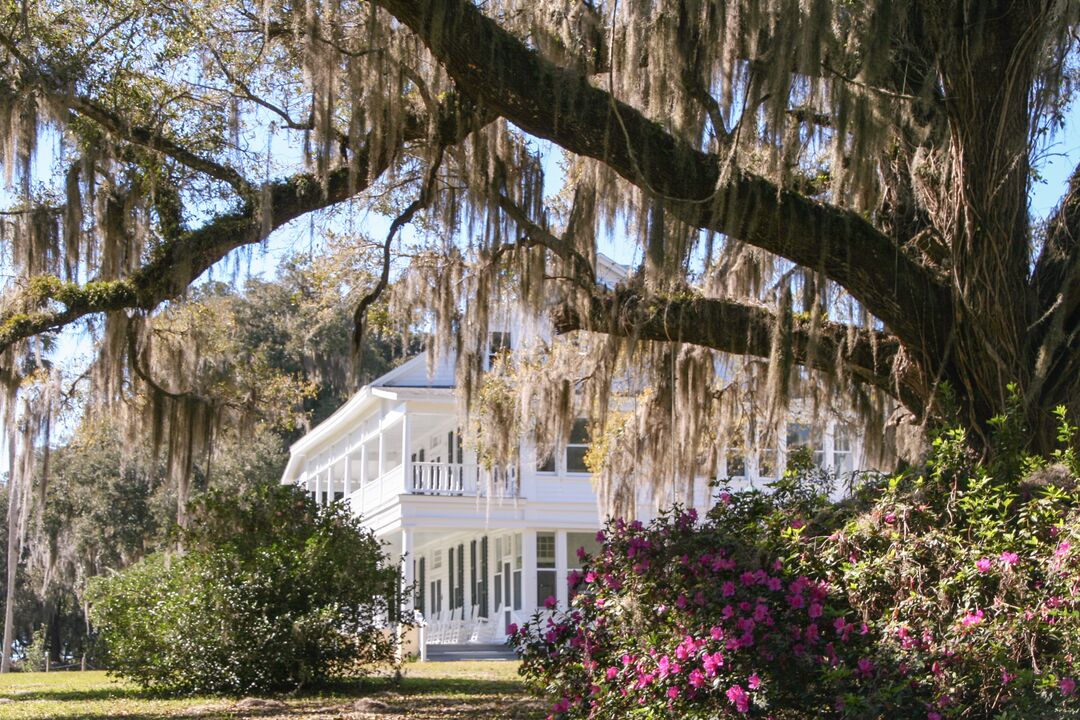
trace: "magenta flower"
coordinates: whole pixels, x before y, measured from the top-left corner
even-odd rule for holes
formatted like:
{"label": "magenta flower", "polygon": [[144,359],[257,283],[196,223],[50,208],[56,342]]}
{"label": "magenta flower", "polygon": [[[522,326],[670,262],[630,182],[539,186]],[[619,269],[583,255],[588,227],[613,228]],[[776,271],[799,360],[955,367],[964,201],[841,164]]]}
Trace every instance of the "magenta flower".
{"label": "magenta flower", "polygon": [[722,595],[726,597],[734,595],[736,590],[735,583],[732,581],[724,581],[721,587],[721,591]]}
{"label": "magenta flower", "polygon": [[988,558],[982,558],[977,560],[975,564],[978,572],[982,573],[986,573],[991,569],[992,565],[992,561]]}
{"label": "magenta flower", "polygon": [[614,680],[618,675],[619,672],[617,668],[613,667],[609,667],[606,672],[606,680],[610,681]]}
{"label": "magenta flower", "polygon": [[1066,696],[1072,695],[1076,689],[1076,683],[1074,679],[1070,677],[1064,677],[1059,681],[1058,686],[1062,694]]}
{"label": "magenta flower", "polygon": [[930,711],[927,716],[927,720],[942,720],[942,716],[938,712],[934,711]]}
{"label": "magenta flower", "polygon": [[761,684],[761,678],[755,672],[748,677],[748,686],[751,690],[755,690],[759,688]]}
{"label": "magenta flower", "polygon": [[1016,553],[1005,551],[999,557],[1000,562],[1007,567],[1014,565],[1019,561],[1019,557]]}
{"label": "magenta flower", "polygon": [[547,609],[554,609],[557,604],[557,599],[554,595],[550,595],[545,599],[544,604]]}
{"label": "magenta flower", "polygon": [[885,523],[890,525],[895,523],[897,518],[895,513],[890,512],[885,514],[884,519]]}
{"label": "magenta flower", "polygon": [[677,698],[680,694],[678,687],[673,686],[668,688],[667,693],[668,698],[673,699]]}
{"label": "magenta flower", "polygon": [[693,688],[698,689],[704,686],[706,681],[704,675],[700,670],[694,669],[689,675],[688,679],[689,683]]}
{"label": "magenta flower", "polygon": [[750,702],[749,696],[741,686],[737,685],[732,685],[726,692],[726,696],[730,702],[736,706],[736,710],[740,713],[748,713]]}
{"label": "magenta flower", "polygon": [[857,674],[862,677],[867,678],[873,675],[875,667],[872,661],[867,658],[859,658],[857,665]]}
{"label": "magenta flower", "polygon": [[1055,552],[1055,556],[1062,557],[1066,555],[1071,547],[1069,542],[1065,541],[1060,543]]}
{"label": "magenta flower", "polygon": [[978,609],[973,613],[969,613],[962,618],[961,623],[966,627],[977,625],[982,623],[985,617],[984,613],[982,609]]}

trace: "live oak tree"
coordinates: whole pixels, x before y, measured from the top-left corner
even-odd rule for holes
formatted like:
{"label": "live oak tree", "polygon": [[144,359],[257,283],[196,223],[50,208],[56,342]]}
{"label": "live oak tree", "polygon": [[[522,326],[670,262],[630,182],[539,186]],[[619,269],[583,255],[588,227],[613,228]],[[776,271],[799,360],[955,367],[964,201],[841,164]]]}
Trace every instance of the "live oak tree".
{"label": "live oak tree", "polygon": [[[1071,95],[1080,4],[1071,0],[210,0],[176,7],[155,0],[8,3],[0,16],[0,130],[10,191],[3,231],[9,280],[0,313],[7,416],[13,438],[19,417],[43,418],[53,404],[37,358],[42,336],[89,322],[101,348],[96,403],[108,408],[137,383],[151,386],[181,457],[215,404],[185,391],[181,360],[148,367],[153,313],[236,250],[300,219],[346,224],[373,206],[395,217],[381,247],[381,272],[356,301],[357,331],[395,278],[389,306],[399,319],[430,319],[435,354],[457,350],[459,384],[494,459],[512,456],[514,432],[536,431],[549,444],[567,434],[574,415],[590,411],[606,478],[683,478],[701,469],[702,458],[739,436],[752,447],[779,422],[779,408],[794,394],[828,406],[840,400],[892,439],[918,437],[918,428],[949,416],[966,427],[975,450],[985,448],[992,421],[1011,402],[1028,421],[1030,447],[1044,451],[1055,440],[1050,410],[1080,405],[1080,168],[1046,223],[1033,223],[1028,203],[1035,159],[1058,130]],[[484,381],[493,301],[512,296],[576,341],[554,343]],[[613,236],[638,245],[640,265],[614,289],[596,281],[598,244]],[[562,150],[561,188],[545,182],[537,138]],[[29,448],[48,424],[23,420],[26,438],[12,445]]]}

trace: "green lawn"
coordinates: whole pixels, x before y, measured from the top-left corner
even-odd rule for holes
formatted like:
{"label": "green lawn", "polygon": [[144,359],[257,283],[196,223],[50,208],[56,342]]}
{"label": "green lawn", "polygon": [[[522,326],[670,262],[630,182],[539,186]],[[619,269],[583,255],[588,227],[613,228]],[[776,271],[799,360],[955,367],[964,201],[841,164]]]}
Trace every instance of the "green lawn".
{"label": "green lawn", "polygon": [[412,663],[405,666],[403,682],[396,686],[390,677],[372,677],[353,689],[316,694],[240,700],[220,697],[164,698],[147,695],[131,684],[108,677],[104,672],[15,673],[0,677],[0,720],[32,718],[83,719],[127,718],[133,720],[157,718],[251,718],[295,720],[377,718],[381,720],[447,718],[532,720],[546,715],[541,705],[527,694],[516,676],[518,662],[495,662]]}

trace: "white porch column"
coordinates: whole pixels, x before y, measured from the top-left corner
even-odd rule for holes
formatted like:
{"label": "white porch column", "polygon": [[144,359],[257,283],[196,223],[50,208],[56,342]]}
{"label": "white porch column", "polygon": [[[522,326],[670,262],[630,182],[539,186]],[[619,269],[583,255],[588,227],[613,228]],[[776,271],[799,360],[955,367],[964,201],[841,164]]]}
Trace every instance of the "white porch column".
{"label": "white porch column", "polygon": [[344,457],[344,470],[343,486],[344,499],[351,509],[352,477],[352,459],[351,454],[347,453]]}
{"label": "white porch column", "polygon": [[385,471],[385,434],[384,429],[380,426],[378,433],[378,447],[379,455],[377,463],[378,471],[378,477],[381,478]]}
{"label": "white porch column", "polygon": [[414,605],[411,587],[415,581],[413,569],[414,551],[414,530],[404,528],[401,532],[401,540],[402,546],[401,557],[402,567],[401,572],[403,611],[411,612]]}
{"label": "white porch column", "polygon": [[361,498],[360,509],[363,513],[367,506],[366,497],[368,493],[367,462],[368,464],[367,453],[367,444],[365,440],[361,445],[360,474],[360,480]]}
{"label": "white porch column", "polygon": [[410,451],[412,443],[412,422],[407,409],[403,407],[402,432],[402,468],[404,488],[408,493],[412,488],[412,467]]}
{"label": "white porch column", "polygon": [[317,471],[315,474],[314,490],[315,494],[315,502],[317,506],[322,506],[322,500],[321,490],[322,486],[322,471]]}
{"label": "white porch column", "polygon": [[567,534],[565,530],[557,530],[555,534],[555,557],[556,579],[556,597],[560,607],[568,607],[569,601],[569,596],[567,579],[568,569],[566,560],[567,558]]}
{"label": "white porch column", "polygon": [[522,608],[525,616],[529,616],[537,606],[537,533],[535,529],[527,529],[522,531],[522,570],[523,574],[522,581]]}

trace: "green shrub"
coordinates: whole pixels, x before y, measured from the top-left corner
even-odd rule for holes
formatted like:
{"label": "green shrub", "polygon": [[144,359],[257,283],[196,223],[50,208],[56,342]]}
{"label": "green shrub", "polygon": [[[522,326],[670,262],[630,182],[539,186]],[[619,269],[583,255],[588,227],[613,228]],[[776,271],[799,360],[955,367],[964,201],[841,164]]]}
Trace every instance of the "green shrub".
{"label": "green shrub", "polygon": [[[553,700],[552,716],[559,718],[657,717],[715,718],[738,717],[944,720],[948,718],[1063,718],[1080,716],[1080,492],[1076,457],[1066,449],[1047,459],[1022,456],[1011,441],[1021,429],[1002,418],[997,451],[982,463],[971,457],[960,431],[941,432],[925,467],[872,481],[843,503],[829,503],[827,478],[803,465],[791,469],[771,493],[726,493],[705,519],[677,509],[648,525],[615,520],[602,532],[602,549],[569,579],[575,594],[569,610],[539,613],[513,636],[527,681]],[[1073,430],[1061,416],[1063,448],[1071,447]]]}
{"label": "green shrub", "polygon": [[248,692],[286,690],[362,673],[367,665],[393,659],[395,648],[392,636],[384,631],[385,619],[395,613],[398,577],[377,540],[347,511],[336,504],[321,510],[303,493],[292,487],[269,487],[238,498],[210,492],[191,510],[190,531],[182,537],[185,554],[157,554],[114,576],[95,579],[90,589],[91,619],[105,645],[109,668],[146,688],[169,693]]}

